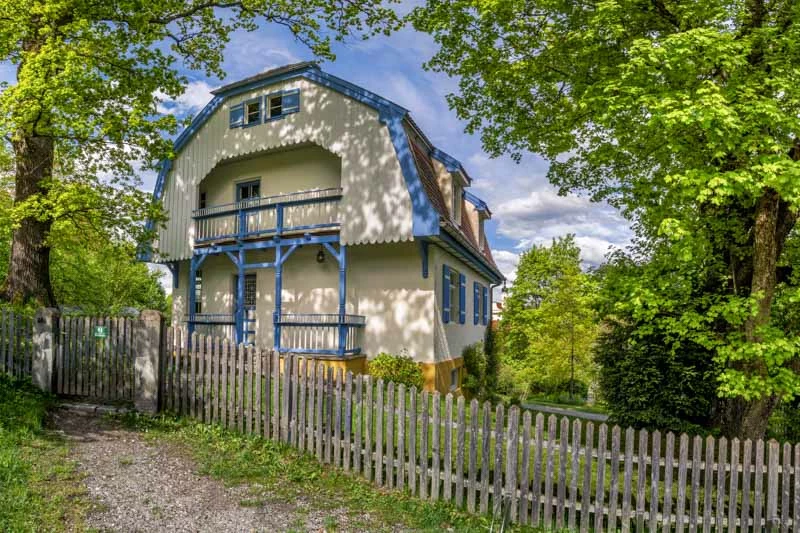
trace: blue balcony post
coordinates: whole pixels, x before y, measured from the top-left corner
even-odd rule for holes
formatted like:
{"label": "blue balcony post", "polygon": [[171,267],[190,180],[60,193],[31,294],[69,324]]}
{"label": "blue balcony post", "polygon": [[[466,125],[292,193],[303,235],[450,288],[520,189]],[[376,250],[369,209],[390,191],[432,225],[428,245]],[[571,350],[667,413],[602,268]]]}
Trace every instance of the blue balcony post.
{"label": "blue balcony post", "polygon": [[284,218],[284,205],[280,203],[276,205],[276,234],[280,235],[282,234]]}
{"label": "blue balcony post", "polygon": [[281,326],[280,322],[281,316],[282,294],[282,262],[283,264],[282,248],[279,243],[275,248],[275,308],[273,316],[274,346],[275,351],[280,351],[281,347]]}
{"label": "blue balcony post", "polygon": [[346,246],[341,243],[338,256],[339,268],[339,310],[338,323],[339,327],[338,336],[338,352],[339,356],[343,356],[345,351],[347,334],[347,325],[345,324],[346,302]]}
{"label": "blue balcony post", "polygon": [[238,345],[244,342],[244,315],[245,303],[244,299],[245,287],[245,271],[244,267],[246,258],[245,254],[245,250],[240,248],[239,250],[237,266],[237,294],[235,314],[236,340]]}
{"label": "blue balcony post", "polygon": [[238,239],[241,240],[244,238],[247,233],[247,212],[240,207],[238,213]]}

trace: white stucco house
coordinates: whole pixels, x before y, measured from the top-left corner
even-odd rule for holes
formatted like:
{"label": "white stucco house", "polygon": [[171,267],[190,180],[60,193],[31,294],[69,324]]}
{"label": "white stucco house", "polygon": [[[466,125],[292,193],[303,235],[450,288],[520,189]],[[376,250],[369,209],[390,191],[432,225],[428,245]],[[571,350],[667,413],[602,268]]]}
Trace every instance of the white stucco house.
{"label": "white stucco house", "polygon": [[279,350],[345,362],[348,368],[359,369],[365,359],[381,352],[409,354],[423,366],[427,387],[450,391],[460,386],[461,349],[481,339],[491,319],[491,289],[502,281],[484,232],[484,222],[492,215],[487,205],[468,191],[472,179],[459,162],[431,143],[404,108],[380,96],[322,71],[315,63],[302,63],[271,70],[220,88],[175,143],[173,160],[163,163],[154,194],[169,217],[144,259],[167,265],[173,274],[174,326]]}

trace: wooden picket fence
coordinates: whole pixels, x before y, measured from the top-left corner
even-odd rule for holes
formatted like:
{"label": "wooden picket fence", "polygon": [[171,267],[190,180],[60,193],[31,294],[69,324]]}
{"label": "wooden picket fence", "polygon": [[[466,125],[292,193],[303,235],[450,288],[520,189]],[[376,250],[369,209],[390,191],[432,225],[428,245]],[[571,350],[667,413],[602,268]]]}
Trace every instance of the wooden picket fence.
{"label": "wooden picket fence", "polygon": [[[243,433],[270,438],[314,455],[322,462],[351,471],[382,487],[406,490],[424,500],[451,502],[472,512],[492,515],[495,519],[547,528],[587,531],[800,531],[800,445],[732,439],[653,433],[539,414],[452,396],[418,390],[334,369],[317,361],[195,335],[189,338],[179,329],[161,329],[159,397],[161,410],[174,412]],[[76,317],[60,318],[54,377],[56,393],[108,401],[130,401],[135,393],[133,361],[137,347],[137,320]],[[0,313],[0,370],[20,376],[31,374],[32,319],[4,311]],[[108,327],[108,336],[100,338],[93,334],[95,324]]]}
{"label": "wooden picket fence", "polygon": [[32,363],[33,347],[32,343],[33,329],[33,317],[5,308],[0,308],[0,373],[5,373],[17,377],[30,377],[32,370]]}
{"label": "wooden picket fence", "polygon": [[195,335],[189,339],[179,330],[168,329],[164,338],[161,391],[162,408],[237,431],[270,438],[315,455],[321,461],[354,472],[381,486],[409,491],[424,500],[446,500],[473,512],[488,513],[499,519],[541,527],[587,531],[698,531],[798,531],[800,527],[800,445],[694,437],[635,430],[549,416],[498,406],[423,391],[333,369],[314,361]]}
{"label": "wooden picket fence", "polygon": [[[53,389],[57,394],[107,402],[131,402],[134,394],[134,362],[135,320],[130,318],[118,318],[71,316],[66,316],[59,319]],[[97,327],[102,328],[103,336],[99,337],[94,334]]]}

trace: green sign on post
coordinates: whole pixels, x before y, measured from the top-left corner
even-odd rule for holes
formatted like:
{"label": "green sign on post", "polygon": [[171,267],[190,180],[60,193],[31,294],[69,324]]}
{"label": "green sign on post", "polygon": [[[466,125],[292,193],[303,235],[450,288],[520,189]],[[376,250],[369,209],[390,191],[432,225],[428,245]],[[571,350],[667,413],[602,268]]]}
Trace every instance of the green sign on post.
{"label": "green sign on post", "polygon": [[98,339],[103,339],[108,337],[108,327],[106,326],[94,326],[94,337]]}

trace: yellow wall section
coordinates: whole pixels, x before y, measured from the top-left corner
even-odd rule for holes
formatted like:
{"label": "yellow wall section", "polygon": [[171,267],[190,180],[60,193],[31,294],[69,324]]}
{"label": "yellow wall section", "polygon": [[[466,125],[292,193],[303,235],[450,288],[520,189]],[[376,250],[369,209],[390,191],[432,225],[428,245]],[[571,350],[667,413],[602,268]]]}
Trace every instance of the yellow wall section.
{"label": "yellow wall section", "polygon": [[[421,367],[423,371],[424,381],[424,389],[431,391],[436,390],[441,393],[456,392],[460,391],[464,376],[463,363],[463,358],[459,357],[458,358],[434,363],[422,363]],[[452,379],[452,371],[458,368],[459,378],[459,383],[457,383],[455,388],[451,388],[453,384]]]}
{"label": "yellow wall section", "polygon": [[[483,340],[487,326],[483,326],[479,316],[479,324],[474,324],[474,308],[473,283],[476,281],[490,289],[489,280],[468,267],[461,261],[438,247],[430,247],[430,272],[435,288],[436,302],[434,315],[435,347],[435,358],[436,362],[448,360],[453,357],[460,357],[464,348],[469,345]],[[466,314],[465,324],[460,324],[458,312],[455,307],[451,305],[450,323],[444,324],[442,316],[443,264],[457,270],[466,276],[466,292],[465,296]],[[489,290],[489,303],[487,312],[491,312],[491,290]]]}

